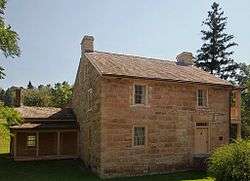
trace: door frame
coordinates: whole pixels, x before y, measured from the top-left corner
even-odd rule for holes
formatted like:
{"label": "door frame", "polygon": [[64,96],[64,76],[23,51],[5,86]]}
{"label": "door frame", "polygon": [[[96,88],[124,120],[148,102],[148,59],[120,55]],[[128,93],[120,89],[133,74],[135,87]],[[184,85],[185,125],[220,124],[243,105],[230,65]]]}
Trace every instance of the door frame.
{"label": "door frame", "polygon": [[[195,124],[194,129],[194,144],[193,153],[195,154],[199,154],[201,153],[196,153],[195,147],[196,141],[196,133],[197,129],[207,129],[207,139],[208,143],[207,148],[207,153],[203,153],[205,154],[209,154],[211,149],[211,138],[210,140],[211,135],[210,122],[204,122],[198,121],[193,124]],[[204,125],[197,125],[197,123],[200,123]]]}

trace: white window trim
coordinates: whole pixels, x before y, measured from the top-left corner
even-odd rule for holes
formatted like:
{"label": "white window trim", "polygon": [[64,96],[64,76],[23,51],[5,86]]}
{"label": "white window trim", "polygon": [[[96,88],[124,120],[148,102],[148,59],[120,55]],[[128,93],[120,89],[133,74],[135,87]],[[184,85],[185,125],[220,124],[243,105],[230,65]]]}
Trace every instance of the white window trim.
{"label": "white window trim", "polygon": [[[148,106],[148,85],[147,84],[139,83],[134,83],[133,86],[132,92],[133,90],[132,95],[132,106],[142,106],[143,107]],[[145,86],[145,103],[143,104],[135,104],[135,87],[136,85],[143,86]]]}
{"label": "white window trim", "polygon": [[[209,107],[208,100],[208,89],[206,88],[197,88],[196,93],[196,104],[197,108],[208,108]],[[198,99],[198,91],[201,90],[202,90],[206,92],[206,105],[204,106],[199,106]]]}
{"label": "white window trim", "polygon": [[[148,129],[146,125],[133,125],[132,132],[132,147],[135,148],[143,148],[147,147],[148,139],[148,135],[147,137],[148,133]],[[144,127],[145,131],[145,136],[144,145],[135,145],[134,142],[134,135],[135,137],[134,132],[136,127]]]}

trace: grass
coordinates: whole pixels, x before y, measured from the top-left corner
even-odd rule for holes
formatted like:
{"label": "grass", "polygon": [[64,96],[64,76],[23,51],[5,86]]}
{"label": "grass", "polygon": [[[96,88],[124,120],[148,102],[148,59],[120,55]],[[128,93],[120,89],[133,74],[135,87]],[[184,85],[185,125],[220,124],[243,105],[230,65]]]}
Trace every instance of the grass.
{"label": "grass", "polygon": [[[8,158],[8,154],[0,154],[0,181],[4,180],[5,181],[70,181],[96,181],[101,180],[90,172],[85,169],[81,161],[77,160],[71,160],[49,161],[43,161],[21,162],[15,162]],[[205,172],[184,172],[180,173],[161,175],[146,176],[140,177],[122,178],[110,179],[110,181],[155,181],[159,180],[170,181],[211,181],[213,180],[208,178]]]}

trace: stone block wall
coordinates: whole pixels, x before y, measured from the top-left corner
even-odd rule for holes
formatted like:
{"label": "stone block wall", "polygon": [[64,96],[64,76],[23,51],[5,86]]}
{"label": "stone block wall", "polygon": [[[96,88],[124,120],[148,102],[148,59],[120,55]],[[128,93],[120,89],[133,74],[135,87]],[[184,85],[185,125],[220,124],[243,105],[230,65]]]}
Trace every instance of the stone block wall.
{"label": "stone block wall", "polygon": [[[80,126],[79,137],[79,147],[80,157],[84,162],[87,167],[91,168],[93,172],[100,173],[100,138],[101,140],[100,129],[100,97],[101,88],[100,83],[100,76],[89,60],[84,57],[80,61],[76,78],[73,93],[73,97],[72,102],[73,108]],[[88,103],[91,102],[91,105]]]}
{"label": "stone block wall", "polygon": [[[197,84],[172,83],[164,81],[158,81],[137,79],[117,78],[103,78],[101,84],[101,159],[101,164],[100,173],[101,177],[127,176],[171,172],[177,170],[184,170],[191,169],[194,155],[194,142],[195,122],[202,122],[208,123],[209,127],[209,151],[223,144],[228,143],[229,137],[229,96],[230,90],[224,87],[199,85]],[[133,85],[136,83],[146,85],[148,94],[147,99],[148,104],[144,106],[133,105]],[[145,126],[146,130],[146,145],[137,147],[133,146],[133,126]],[[197,88],[203,88],[208,90],[208,107],[202,109],[197,107]]]}

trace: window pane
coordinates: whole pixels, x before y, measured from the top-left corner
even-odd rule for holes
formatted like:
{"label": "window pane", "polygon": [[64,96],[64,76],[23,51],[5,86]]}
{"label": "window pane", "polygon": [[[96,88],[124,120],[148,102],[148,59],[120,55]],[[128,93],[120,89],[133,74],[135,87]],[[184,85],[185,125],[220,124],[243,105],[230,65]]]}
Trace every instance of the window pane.
{"label": "window pane", "polygon": [[203,90],[199,89],[198,92],[198,106],[204,106],[204,101],[203,103],[204,99],[203,94]]}
{"label": "window pane", "polygon": [[134,146],[145,145],[145,128],[143,127],[135,127],[134,130]]}
{"label": "window pane", "polygon": [[137,85],[135,85],[134,90],[135,91],[134,94],[134,103],[137,104],[144,104],[145,102],[145,86]]}
{"label": "window pane", "polygon": [[27,146],[30,147],[35,147],[36,145],[36,136],[32,135],[31,137],[31,135],[27,137]]}

